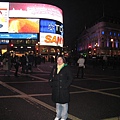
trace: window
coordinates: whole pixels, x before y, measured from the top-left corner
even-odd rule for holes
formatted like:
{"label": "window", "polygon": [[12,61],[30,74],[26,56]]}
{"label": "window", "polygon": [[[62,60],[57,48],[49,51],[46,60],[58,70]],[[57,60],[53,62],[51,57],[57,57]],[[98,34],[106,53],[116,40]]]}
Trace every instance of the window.
{"label": "window", "polygon": [[31,44],[31,40],[26,40],[26,44]]}
{"label": "window", "polygon": [[55,49],[53,48],[51,48],[51,52],[54,53],[55,53]]}
{"label": "window", "polygon": [[40,51],[44,52],[48,52],[48,49],[46,48],[42,48],[42,50]]}
{"label": "window", "polygon": [[115,47],[118,48],[118,41],[115,42]]}
{"label": "window", "polygon": [[112,32],[110,32],[110,35],[112,35]]}
{"label": "window", "polygon": [[114,33],[114,36],[116,36],[116,33]]}
{"label": "window", "polygon": [[104,31],[102,31],[102,35],[104,35]]}

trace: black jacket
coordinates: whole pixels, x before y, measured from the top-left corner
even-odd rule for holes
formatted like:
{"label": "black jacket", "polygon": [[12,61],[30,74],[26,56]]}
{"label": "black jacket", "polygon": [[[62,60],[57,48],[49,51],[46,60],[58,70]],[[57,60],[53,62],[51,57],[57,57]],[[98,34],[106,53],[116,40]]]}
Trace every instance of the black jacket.
{"label": "black jacket", "polygon": [[63,68],[60,70],[58,74],[57,73],[57,65],[53,66],[50,76],[49,82],[52,88],[52,98],[53,102],[58,103],[65,104],[63,103],[68,103],[70,101],[69,92],[69,87],[72,82],[73,78],[73,76],[71,70],[69,66],[65,64]]}

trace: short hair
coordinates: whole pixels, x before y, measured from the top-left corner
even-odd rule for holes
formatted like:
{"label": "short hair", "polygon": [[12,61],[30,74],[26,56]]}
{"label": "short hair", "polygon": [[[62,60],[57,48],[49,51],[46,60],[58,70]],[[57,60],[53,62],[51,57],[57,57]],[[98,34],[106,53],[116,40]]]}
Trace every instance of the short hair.
{"label": "short hair", "polygon": [[66,60],[64,56],[63,55],[59,55],[58,54],[57,59],[60,57],[63,59],[63,63],[66,63]]}

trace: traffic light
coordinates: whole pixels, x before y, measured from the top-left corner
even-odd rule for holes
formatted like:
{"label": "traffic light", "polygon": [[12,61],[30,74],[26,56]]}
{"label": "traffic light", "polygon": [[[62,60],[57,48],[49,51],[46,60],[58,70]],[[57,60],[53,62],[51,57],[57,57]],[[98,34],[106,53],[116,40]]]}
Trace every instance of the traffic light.
{"label": "traffic light", "polygon": [[38,48],[37,46],[36,51],[38,54]]}
{"label": "traffic light", "polygon": [[88,47],[88,54],[91,55],[92,49],[90,44]]}
{"label": "traffic light", "polygon": [[94,54],[96,54],[96,48],[92,49],[94,50]]}
{"label": "traffic light", "polygon": [[10,46],[13,47],[14,46],[11,42]]}
{"label": "traffic light", "polygon": [[13,50],[14,45],[11,43],[10,46],[10,50]]}

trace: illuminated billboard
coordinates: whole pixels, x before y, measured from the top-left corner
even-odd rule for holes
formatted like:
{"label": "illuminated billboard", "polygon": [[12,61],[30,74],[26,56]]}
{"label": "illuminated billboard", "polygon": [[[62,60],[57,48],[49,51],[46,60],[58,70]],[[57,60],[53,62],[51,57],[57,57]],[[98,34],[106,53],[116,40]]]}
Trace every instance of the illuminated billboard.
{"label": "illuminated billboard", "polygon": [[9,3],[7,2],[0,2],[0,32],[8,32],[8,15],[9,7]]}
{"label": "illuminated billboard", "polygon": [[38,35],[36,34],[24,34],[10,33],[0,33],[0,39],[37,39],[38,37]]}
{"label": "illuminated billboard", "polygon": [[54,46],[58,46],[63,47],[63,37],[62,36],[58,34],[46,33],[40,33],[40,45]]}
{"label": "illuminated billboard", "polygon": [[40,19],[40,44],[42,45],[57,46],[63,47],[63,24],[57,21],[48,19]]}
{"label": "illuminated billboard", "polygon": [[59,34],[63,36],[63,24],[59,22],[54,20],[44,19],[40,19],[40,32],[47,33]]}
{"label": "illuminated billboard", "polygon": [[9,44],[9,40],[0,40],[0,44]]}
{"label": "illuminated billboard", "polygon": [[10,3],[9,17],[15,17],[19,18],[17,17],[28,18],[42,18],[53,19],[61,22],[62,24],[63,22],[62,10],[59,8],[55,6],[47,4],[43,4],[31,3]]}
{"label": "illuminated billboard", "polygon": [[[61,9],[55,6],[47,4],[35,3],[23,3],[5,2],[0,2],[0,39],[41,39],[39,41],[41,45],[58,46],[63,47],[63,14]],[[39,38],[38,37],[39,35]]]}
{"label": "illuminated billboard", "polygon": [[8,32],[11,33],[39,33],[39,19],[22,19],[14,18],[10,18],[9,21],[9,25]]}

